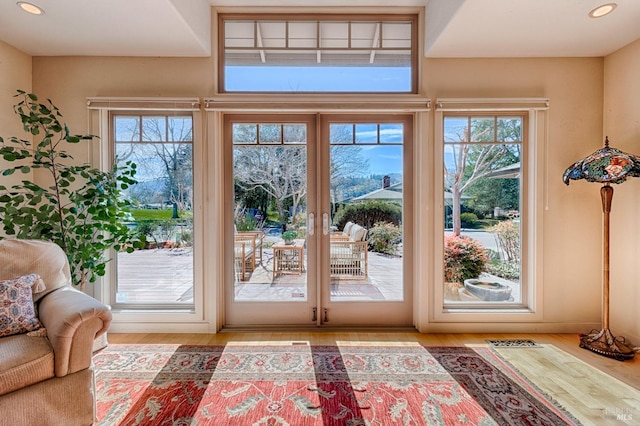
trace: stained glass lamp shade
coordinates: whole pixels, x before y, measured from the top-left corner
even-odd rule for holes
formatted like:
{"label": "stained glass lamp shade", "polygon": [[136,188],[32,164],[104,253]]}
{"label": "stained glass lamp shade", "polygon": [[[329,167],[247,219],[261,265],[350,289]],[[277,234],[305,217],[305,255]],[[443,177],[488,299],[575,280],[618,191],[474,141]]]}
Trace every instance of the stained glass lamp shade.
{"label": "stained glass lamp shade", "polygon": [[603,248],[603,321],[602,330],[580,335],[580,347],[590,350],[601,355],[619,360],[632,359],[635,354],[633,346],[622,337],[615,337],[609,328],[609,220],[614,189],[609,185],[622,183],[631,177],[640,177],[640,157],[625,153],[617,149],[609,147],[609,139],[605,138],[605,147],[576,162],[563,173],[563,182],[568,185],[571,180],[585,179],[589,182],[603,183],[600,191],[602,202],[604,227]]}

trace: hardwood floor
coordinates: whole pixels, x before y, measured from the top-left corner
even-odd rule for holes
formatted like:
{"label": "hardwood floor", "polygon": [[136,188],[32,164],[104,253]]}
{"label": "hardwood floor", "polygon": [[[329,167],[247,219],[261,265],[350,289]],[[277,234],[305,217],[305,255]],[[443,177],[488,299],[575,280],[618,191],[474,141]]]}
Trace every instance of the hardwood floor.
{"label": "hardwood floor", "polygon": [[476,346],[487,345],[487,339],[530,339],[541,345],[541,348],[505,348],[496,350],[531,381],[567,409],[585,425],[625,425],[640,424],[640,354],[633,360],[622,362],[607,358],[578,347],[578,335],[571,334],[422,334],[415,332],[333,332],[273,331],[267,330],[263,332],[225,332],[217,334],[109,334],[108,341],[114,344],[145,344],[234,345],[278,345],[296,342],[307,342],[313,345],[372,345],[380,343],[399,345],[452,346]]}

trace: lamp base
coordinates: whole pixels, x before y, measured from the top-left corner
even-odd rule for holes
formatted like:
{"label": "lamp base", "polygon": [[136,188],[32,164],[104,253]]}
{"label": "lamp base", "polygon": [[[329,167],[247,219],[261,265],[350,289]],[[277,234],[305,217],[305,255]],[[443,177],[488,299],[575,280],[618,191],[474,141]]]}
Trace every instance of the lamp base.
{"label": "lamp base", "polygon": [[619,361],[629,360],[634,358],[635,352],[633,346],[626,341],[624,337],[615,337],[607,327],[598,332],[593,332],[589,334],[580,334],[580,347],[586,349],[590,350],[598,354],[615,359]]}

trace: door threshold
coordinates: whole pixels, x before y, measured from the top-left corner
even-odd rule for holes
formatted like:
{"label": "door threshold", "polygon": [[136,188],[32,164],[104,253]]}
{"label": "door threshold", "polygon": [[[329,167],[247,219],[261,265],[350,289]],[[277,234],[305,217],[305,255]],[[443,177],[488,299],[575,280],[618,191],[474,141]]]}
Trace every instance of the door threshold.
{"label": "door threshold", "polygon": [[348,325],[338,326],[314,326],[302,325],[298,326],[294,325],[226,325],[218,333],[242,333],[244,332],[251,333],[268,331],[273,332],[308,332],[315,333],[350,332],[390,333],[418,333],[418,330],[412,326],[352,326]]}

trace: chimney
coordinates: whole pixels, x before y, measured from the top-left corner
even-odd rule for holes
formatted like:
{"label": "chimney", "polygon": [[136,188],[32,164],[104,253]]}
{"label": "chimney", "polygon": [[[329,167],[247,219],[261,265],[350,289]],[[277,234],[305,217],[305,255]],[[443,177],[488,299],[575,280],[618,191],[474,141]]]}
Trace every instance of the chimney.
{"label": "chimney", "polygon": [[388,188],[390,185],[390,176],[386,175],[383,177],[382,188],[384,189]]}

